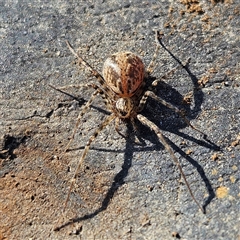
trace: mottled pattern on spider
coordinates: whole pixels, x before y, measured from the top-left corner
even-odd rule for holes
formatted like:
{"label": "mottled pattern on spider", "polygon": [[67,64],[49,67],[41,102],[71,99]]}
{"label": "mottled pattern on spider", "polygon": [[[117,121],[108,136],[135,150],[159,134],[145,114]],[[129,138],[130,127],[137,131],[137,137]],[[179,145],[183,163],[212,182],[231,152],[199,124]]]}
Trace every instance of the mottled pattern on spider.
{"label": "mottled pattern on spider", "polygon": [[[83,151],[77,167],[73,177],[64,208],[65,210],[74,181],[81,165],[85,158],[91,144],[102,130],[114,120],[115,120],[115,127],[118,133],[122,135],[118,130],[119,120],[129,120],[135,127],[135,120],[138,119],[143,124],[147,126],[155,132],[159,139],[167,150],[178,167],[192,197],[202,211],[202,208],[195,198],[186,179],[179,162],[172,149],[165,139],[157,125],[152,122],[145,117],[141,113],[149,96],[152,98],[181,115],[188,125],[194,129],[201,132],[191,125],[191,124],[179,109],[162,99],[153,92],[147,89],[146,88],[146,79],[152,72],[154,63],[160,47],[160,36],[159,32],[156,32],[156,39],[157,45],[155,53],[151,62],[146,70],[142,61],[138,56],[130,52],[121,52],[111,55],[105,62],[103,68],[103,76],[94,69],[83,59],[75,52],[67,41],[67,44],[72,53],[77,57],[79,64],[82,64],[97,78],[99,85],[91,83],[86,85],[96,90],[92,95],[92,96],[84,106],[78,117],[76,125],[72,136],[66,148],[66,151],[73,139],[80,122],[82,116],[87,111],[95,97],[100,94],[105,101],[107,108],[110,110],[111,114],[105,118],[105,119],[95,131],[89,139]],[[160,80],[156,80],[151,83],[151,88],[155,87]]]}

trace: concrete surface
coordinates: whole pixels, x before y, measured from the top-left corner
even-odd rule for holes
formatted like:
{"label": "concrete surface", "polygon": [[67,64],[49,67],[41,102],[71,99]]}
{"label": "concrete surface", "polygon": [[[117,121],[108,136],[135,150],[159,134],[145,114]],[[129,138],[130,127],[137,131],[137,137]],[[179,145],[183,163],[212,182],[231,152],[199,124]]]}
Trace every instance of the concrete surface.
{"label": "concrete surface", "polygon": [[[13,0],[0,2],[0,81],[1,85],[0,120],[1,139],[0,200],[0,239],[187,239],[240,239],[239,188],[240,133],[239,126],[240,93],[239,89],[240,31],[240,7],[238,1],[99,1],[21,1]],[[177,114],[153,101],[149,100],[143,114],[160,127],[174,149],[196,198],[206,208],[206,215],[202,214],[191,198],[176,166],[153,132],[139,124],[142,145],[133,144],[132,138],[125,139],[117,134],[112,123],[101,133],[92,146],[80,170],[63,219],[61,214],[71,178],[82,151],[90,135],[103,119],[106,113],[103,102],[100,97],[95,100],[90,110],[84,117],[69,152],[59,158],[71,135],[82,104],[91,96],[92,90],[71,88],[65,90],[76,99],[49,88],[49,83],[57,87],[95,81],[91,74],[75,64],[75,59],[67,47],[65,40],[69,41],[87,61],[100,71],[104,60],[111,53],[127,50],[139,54],[147,66],[155,49],[154,28],[164,32],[163,44],[173,55],[183,63],[192,58],[187,69],[179,68],[171,74],[166,74],[180,64],[161,47],[153,77],[158,79],[165,75],[156,93],[180,108],[185,108],[191,123],[207,134],[209,141],[204,140],[199,134],[187,126]],[[60,231],[52,230],[59,219]]]}

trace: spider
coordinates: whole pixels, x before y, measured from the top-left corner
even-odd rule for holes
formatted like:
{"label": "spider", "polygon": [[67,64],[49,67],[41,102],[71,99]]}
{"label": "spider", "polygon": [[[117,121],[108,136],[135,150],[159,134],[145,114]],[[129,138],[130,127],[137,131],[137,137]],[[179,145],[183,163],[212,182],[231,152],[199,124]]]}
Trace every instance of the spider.
{"label": "spider", "polygon": [[[95,90],[91,97],[83,107],[81,112],[79,113],[75,127],[71,138],[64,152],[67,151],[76,133],[82,117],[86,112],[97,95],[101,95],[110,113],[99,126],[90,137],[83,151],[73,176],[71,182],[65,202],[63,213],[65,211],[70,195],[72,189],[78,173],[92,143],[103,129],[113,121],[115,121],[115,128],[117,132],[125,137],[119,130],[119,125],[120,121],[128,121],[132,124],[134,129],[136,129],[135,122],[137,120],[144,125],[150,128],[157,136],[170,155],[177,166],[192,198],[201,210],[203,212],[205,212],[194,196],[177,157],[175,155],[173,150],[164,137],[157,125],[151,121],[141,113],[145,106],[146,102],[149,97],[153,99],[179,114],[190,127],[204,135],[206,135],[193,126],[185,116],[183,111],[179,110],[178,108],[167,102],[158,96],[150,89],[156,87],[160,80],[153,80],[149,89],[146,89],[146,80],[153,71],[153,67],[160,48],[160,40],[162,36],[159,31],[155,32],[156,49],[152,59],[146,70],[140,57],[130,52],[119,52],[114,54],[107,58],[103,66],[103,75],[97,72],[94,68],[75,52],[68,41],[66,42],[70,50],[76,57],[80,64],[84,65],[98,81],[98,84],[90,83],[83,86],[91,87]],[[54,89],[61,92],[60,88],[56,88],[50,85]],[[76,85],[70,85],[74,87]]]}

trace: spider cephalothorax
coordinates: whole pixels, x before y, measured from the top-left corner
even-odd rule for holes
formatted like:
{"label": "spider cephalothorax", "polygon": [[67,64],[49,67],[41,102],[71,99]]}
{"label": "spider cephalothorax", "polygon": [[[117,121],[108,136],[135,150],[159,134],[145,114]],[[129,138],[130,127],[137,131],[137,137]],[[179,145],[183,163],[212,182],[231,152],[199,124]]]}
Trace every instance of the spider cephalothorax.
{"label": "spider cephalothorax", "polygon": [[[92,102],[97,95],[101,95],[105,102],[107,107],[111,113],[104,120],[90,137],[83,151],[72,180],[75,180],[80,167],[87,154],[91,144],[102,130],[114,120],[115,120],[115,127],[118,133],[122,135],[118,130],[118,124],[119,120],[130,120],[134,125],[134,121],[137,120],[154,131],[158,138],[167,150],[179,169],[184,180],[193,199],[203,212],[202,208],[195,198],[192,192],[181,167],[179,161],[175,155],[173,150],[164,137],[157,125],[152,122],[145,116],[141,114],[141,113],[149,96],[150,97],[181,115],[187,124],[194,129],[201,132],[191,125],[191,124],[180,110],[158,96],[145,85],[146,76],[150,76],[153,70],[153,64],[158,52],[160,46],[158,43],[160,37],[159,32],[156,32],[157,47],[152,60],[148,67],[145,69],[141,58],[130,52],[121,52],[111,55],[105,62],[103,66],[103,75],[99,74],[96,70],[75,52],[67,41],[67,44],[72,53],[77,57],[79,64],[83,64],[96,78],[98,80],[98,84],[92,83],[84,85],[95,89],[95,90],[91,97],[83,107],[81,112],[79,114],[75,128],[72,137],[67,146],[66,151],[73,139],[79,125],[82,116],[90,107]],[[65,210],[73,185],[73,181],[72,181],[68,192],[63,211]],[[154,88],[160,80],[154,80],[149,87]],[[61,90],[52,87],[55,89],[61,91]]]}

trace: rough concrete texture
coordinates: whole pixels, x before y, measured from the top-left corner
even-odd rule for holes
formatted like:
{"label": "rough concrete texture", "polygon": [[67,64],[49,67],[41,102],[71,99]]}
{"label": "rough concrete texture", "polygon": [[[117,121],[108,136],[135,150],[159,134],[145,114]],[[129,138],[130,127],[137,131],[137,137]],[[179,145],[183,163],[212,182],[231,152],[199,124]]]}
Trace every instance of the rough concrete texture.
{"label": "rough concrete texture", "polygon": [[[239,127],[240,92],[239,88],[240,60],[240,7],[238,1],[179,1],[66,1],[21,1],[13,0],[0,2],[0,81],[1,85],[0,124],[1,135],[0,204],[0,239],[174,239],[239,239],[240,222],[239,187],[240,134]],[[191,57],[188,68],[178,68],[170,74],[179,64],[165,49],[161,48],[153,76],[158,79],[165,76],[159,84],[157,94],[179,108],[184,109],[192,124],[208,135],[208,142],[197,132],[187,126],[177,114],[150,99],[143,113],[161,129],[180,160],[189,183],[196,198],[206,208],[206,214],[201,213],[191,197],[172,159],[152,131],[138,123],[139,133],[143,141],[141,145],[134,144],[130,127],[130,137],[126,139],[117,134],[112,123],[101,133],[93,144],[79,172],[65,214],[61,215],[69,185],[82,151],[88,139],[107,114],[101,97],[97,97],[89,111],[85,114],[69,151],[60,157],[73,131],[79,111],[94,90],[70,88],[65,90],[75,98],[51,89],[48,84],[58,87],[89,82],[96,82],[89,72],[75,64],[76,60],[67,47],[65,40],[69,41],[84,59],[100,71],[104,61],[109,54],[119,51],[132,51],[140,55],[147,66],[155,50],[154,29],[164,32],[163,45],[184,64]],[[52,231],[58,220],[60,231]]]}

